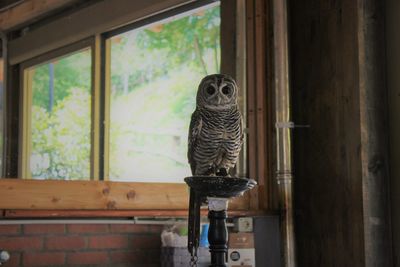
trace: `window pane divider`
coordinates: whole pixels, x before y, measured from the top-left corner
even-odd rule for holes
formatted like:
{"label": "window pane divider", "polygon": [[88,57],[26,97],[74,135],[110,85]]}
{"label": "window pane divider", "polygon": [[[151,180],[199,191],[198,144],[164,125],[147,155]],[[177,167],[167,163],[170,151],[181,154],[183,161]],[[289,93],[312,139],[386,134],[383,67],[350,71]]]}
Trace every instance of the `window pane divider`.
{"label": "window pane divider", "polygon": [[91,135],[91,180],[99,180],[100,158],[100,119],[100,104],[101,92],[100,94],[101,86],[101,36],[96,34],[92,47],[92,110],[92,119],[91,126],[92,124]]}
{"label": "window pane divider", "polygon": [[105,181],[109,180],[110,175],[109,174],[109,163],[110,155],[109,157],[110,147],[110,110],[111,78],[111,43],[110,39],[106,39],[104,43],[105,43],[104,52],[105,58],[103,62],[105,62],[104,71],[104,100],[104,141],[103,139],[104,145],[104,169],[103,178]]}
{"label": "window pane divider", "polygon": [[23,91],[21,95],[22,105],[22,115],[23,117],[20,124],[22,129],[21,134],[20,140],[22,140],[20,148],[20,162],[19,177],[22,177],[23,179],[27,179],[31,178],[30,171],[29,172],[31,149],[31,117],[32,95],[32,91],[28,89],[31,88],[32,72],[28,69],[24,69],[22,65],[21,70],[23,78],[22,85],[21,87]]}

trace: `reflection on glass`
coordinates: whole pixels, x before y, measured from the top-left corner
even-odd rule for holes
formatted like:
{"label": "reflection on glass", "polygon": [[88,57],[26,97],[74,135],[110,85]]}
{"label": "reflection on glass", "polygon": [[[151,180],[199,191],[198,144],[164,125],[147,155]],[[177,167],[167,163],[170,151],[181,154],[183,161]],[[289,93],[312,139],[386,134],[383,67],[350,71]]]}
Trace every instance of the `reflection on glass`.
{"label": "reflection on glass", "polygon": [[170,19],[127,32],[111,38],[111,85],[110,108],[110,139],[109,172],[110,180],[120,180],[155,182],[183,182],[183,177],[190,175],[190,168],[188,164],[186,155],[187,147],[187,139],[190,117],[195,107],[195,98],[199,82],[205,75],[219,72],[220,58],[220,9],[218,4],[213,4]]}
{"label": "reflection on glass", "polygon": [[28,85],[32,96],[31,119],[31,144],[30,169],[32,178],[41,179],[86,179],[90,178],[91,124],[91,53],[89,48],[79,52],[50,62],[46,64],[36,66],[28,70]]}

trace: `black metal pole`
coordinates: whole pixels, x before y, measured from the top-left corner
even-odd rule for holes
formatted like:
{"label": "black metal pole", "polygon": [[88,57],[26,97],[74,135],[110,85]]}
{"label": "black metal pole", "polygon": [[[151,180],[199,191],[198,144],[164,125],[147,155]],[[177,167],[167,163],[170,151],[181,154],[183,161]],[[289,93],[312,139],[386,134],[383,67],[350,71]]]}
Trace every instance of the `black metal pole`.
{"label": "black metal pole", "polygon": [[217,211],[209,210],[208,216],[210,223],[208,235],[209,245],[211,256],[211,263],[210,267],[226,267],[226,259],[228,248],[227,244],[228,240],[228,233],[226,223],[227,214],[226,210]]}

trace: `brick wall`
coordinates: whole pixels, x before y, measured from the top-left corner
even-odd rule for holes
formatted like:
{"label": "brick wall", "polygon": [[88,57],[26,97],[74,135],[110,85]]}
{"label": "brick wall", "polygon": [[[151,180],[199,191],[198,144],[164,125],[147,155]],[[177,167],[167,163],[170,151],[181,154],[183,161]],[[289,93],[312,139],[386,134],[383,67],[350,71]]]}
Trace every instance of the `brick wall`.
{"label": "brick wall", "polygon": [[139,267],[154,267],[160,265],[160,248],[161,246],[160,235],[163,226],[123,224],[54,224],[46,225],[36,224],[34,225],[0,225],[0,248],[8,251],[11,255],[11,260],[1,267],[61,266],[105,266],[122,267],[126,266]]}

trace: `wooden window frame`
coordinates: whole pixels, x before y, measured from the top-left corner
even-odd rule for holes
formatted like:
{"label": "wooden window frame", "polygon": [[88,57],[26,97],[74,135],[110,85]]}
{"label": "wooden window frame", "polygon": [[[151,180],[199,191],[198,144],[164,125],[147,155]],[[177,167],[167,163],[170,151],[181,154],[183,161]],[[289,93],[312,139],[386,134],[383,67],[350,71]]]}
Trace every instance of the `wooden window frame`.
{"label": "wooden window frame", "polygon": [[98,173],[99,167],[99,158],[98,154],[99,148],[99,132],[98,128],[99,114],[99,106],[100,90],[99,83],[95,81],[98,80],[97,67],[96,69],[98,59],[97,55],[96,38],[89,38],[73,44],[47,53],[24,62],[20,66],[21,82],[20,87],[22,90],[20,112],[21,116],[20,125],[20,129],[22,129],[19,139],[20,145],[21,143],[19,154],[19,164],[18,177],[22,177],[24,179],[31,179],[31,173],[29,169],[31,152],[31,118],[32,96],[30,81],[30,74],[29,69],[35,66],[46,63],[59,58],[65,57],[86,49],[91,49],[91,108],[91,142],[90,165],[90,178],[95,180],[99,177]]}
{"label": "wooden window frame", "polygon": [[[0,208],[4,217],[56,217],[60,216],[75,217],[119,217],[149,215],[160,216],[181,216],[187,208],[188,192],[186,184],[158,183],[118,182],[98,181],[98,177],[104,177],[104,165],[109,163],[105,160],[101,161],[99,157],[92,157],[93,169],[99,171],[91,173],[95,181],[45,181],[14,179],[0,179]],[[247,1],[237,0],[237,4],[228,12],[236,12],[238,8],[246,8],[246,15],[241,17],[239,23],[247,20],[245,42],[233,43],[226,32],[221,31],[221,46],[236,47],[234,55],[235,60],[240,57],[247,62],[246,69],[231,62],[224,61],[223,49],[221,66],[224,72],[235,76],[240,74],[243,79],[241,83],[247,87],[245,107],[247,112],[246,117],[248,124],[248,146],[245,150],[244,155],[248,154],[249,164],[249,176],[258,180],[259,186],[242,197],[234,199],[230,205],[231,214],[248,215],[264,214],[267,209],[271,210],[273,203],[267,193],[272,190],[268,187],[272,176],[265,153],[270,139],[266,133],[273,130],[268,129],[266,96],[270,94],[266,91],[268,81],[265,63],[258,53],[261,51],[265,57],[266,34],[263,30],[266,24],[266,8],[261,0],[255,0]],[[95,34],[94,36],[57,50],[74,52],[73,46],[79,47],[85,42],[89,42],[92,49],[92,86],[93,90],[92,113],[93,118],[92,132],[97,134],[92,134],[92,155],[104,154],[104,148],[100,145],[100,140],[105,138],[106,133],[99,130],[99,124],[104,118],[105,114],[100,114],[100,105],[106,111],[106,103],[103,89],[106,84],[104,62],[106,55],[105,44],[105,34]],[[43,56],[37,55],[38,49],[32,49],[34,53],[24,52],[21,57],[16,51],[21,48],[21,40],[16,39],[16,47],[11,50],[13,54],[11,62],[17,63],[29,55],[38,56],[33,60],[29,60],[19,65],[20,73],[31,64],[43,63]],[[229,5],[228,1],[221,1],[221,16],[227,17],[226,11]],[[45,56],[52,60],[58,52],[50,52]],[[230,24],[231,30],[237,26],[229,20],[221,23]],[[238,49],[244,49],[249,55],[238,54]],[[262,37],[255,38],[255,31]],[[19,177],[23,177],[21,171]]]}

